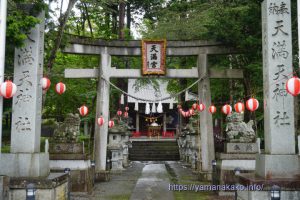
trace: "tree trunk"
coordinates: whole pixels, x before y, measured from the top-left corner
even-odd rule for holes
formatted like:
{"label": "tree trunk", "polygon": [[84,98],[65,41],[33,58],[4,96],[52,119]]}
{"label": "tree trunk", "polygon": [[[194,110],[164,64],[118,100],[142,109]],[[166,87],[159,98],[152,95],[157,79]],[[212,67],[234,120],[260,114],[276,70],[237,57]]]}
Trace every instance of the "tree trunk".
{"label": "tree trunk", "polygon": [[[129,31],[131,28],[131,9],[130,4],[131,3],[127,2],[127,7],[126,5],[127,9],[126,12],[127,10],[127,15],[126,13],[127,17],[126,15],[127,19],[127,27]],[[130,35],[130,30],[129,33]]]}
{"label": "tree trunk", "polygon": [[90,17],[88,13],[88,11],[86,3],[83,2],[84,9],[86,18],[88,22],[89,30],[90,28],[90,32],[92,39],[94,37],[93,34],[92,23],[91,25]]}
{"label": "tree trunk", "polygon": [[64,31],[65,27],[69,17],[70,13],[76,2],[76,0],[70,0],[66,11],[63,16],[62,14],[59,19],[60,23],[57,35],[54,46],[51,51],[49,59],[47,63],[48,74],[49,78],[51,76],[51,72],[54,62],[56,58],[56,54],[58,50],[60,47]]}
{"label": "tree trunk", "polygon": [[119,27],[118,31],[119,39],[124,40],[125,37],[124,32],[124,27],[125,15],[125,11],[126,3],[122,0],[120,0],[119,5]]}
{"label": "tree trunk", "polygon": [[85,22],[86,20],[83,12],[82,15],[81,19],[82,19],[81,23],[81,27],[82,35],[85,36]]}
{"label": "tree trunk", "polygon": [[118,6],[118,5],[113,4],[111,7],[112,7],[112,33],[117,34],[118,34],[117,27],[117,22],[118,24],[117,20]]}

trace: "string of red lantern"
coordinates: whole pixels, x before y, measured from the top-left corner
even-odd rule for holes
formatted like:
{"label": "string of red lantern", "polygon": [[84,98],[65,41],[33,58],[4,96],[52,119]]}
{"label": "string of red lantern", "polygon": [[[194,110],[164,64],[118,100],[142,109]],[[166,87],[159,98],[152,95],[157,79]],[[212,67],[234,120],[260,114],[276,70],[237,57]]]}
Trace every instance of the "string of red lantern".
{"label": "string of red lantern", "polygon": [[[11,98],[16,93],[17,89],[16,85],[10,81],[6,81],[0,85],[0,94],[6,98]],[[286,82],[286,88],[287,92],[294,96],[300,95],[300,79],[295,76],[291,78]],[[205,110],[205,105],[202,103],[198,104],[194,103],[189,111],[186,112],[182,110],[182,108],[178,109],[183,116],[187,117],[195,115],[195,109],[201,112]],[[246,101],[246,108],[252,112],[258,109],[259,103],[257,99],[251,98]],[[43,90],[48,90],[52,82],[46,77],[41,78],[41,85]],[[56,84],[55,89],[56,92],[61,95],[66,91],[66,87],[64,83],[60,82]],[[237,102],[234,106],[235,111],[239,113],[243,112],[245,108],[244,104],[241,102]],[[221,110],[225,114],[229,114],[233,111],[230,105],[224,105]],[[129,108],[127,105],[123,114],[121,110],[116,111],[118,116],[122,116],[122,113],[125,118],[129,117],[128,116],[128,112]],[[80,114],[85,117],[88,113],[88,109],[85,105],[80,108]],[[209,108],[209,112],[213,115],[216,111],[216,107],[212,105]],[[104,121],[102,124],[103,125]]]}

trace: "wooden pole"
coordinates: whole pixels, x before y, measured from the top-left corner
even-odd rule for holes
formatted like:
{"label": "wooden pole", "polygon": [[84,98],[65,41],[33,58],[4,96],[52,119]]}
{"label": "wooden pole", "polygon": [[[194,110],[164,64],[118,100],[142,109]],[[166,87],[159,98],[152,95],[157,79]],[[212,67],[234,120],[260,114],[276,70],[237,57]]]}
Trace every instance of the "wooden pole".
{"label": "wooden pole", "polygon": [[[5,56],[5,51],[6,33],[6,25],[7,7],[7,0],[1,0],[0,3],[0,85],[4,80],[4,74]],[[3,105],[3,98],[4,97],[0,96],[0,152],[1,154],[2,142],[2,123]]]}
{"label": "wooden pole", "polygon": [[297,8],[298,22],[298,52],[299,66],[298,66],[300,70],[300,0],[297,0]]}

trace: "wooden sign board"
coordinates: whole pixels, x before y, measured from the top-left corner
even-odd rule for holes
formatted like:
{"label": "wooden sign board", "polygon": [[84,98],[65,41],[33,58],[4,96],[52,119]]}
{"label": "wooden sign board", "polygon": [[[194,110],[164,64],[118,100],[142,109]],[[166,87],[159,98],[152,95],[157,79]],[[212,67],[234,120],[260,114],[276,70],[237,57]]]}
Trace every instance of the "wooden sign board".
{"label": "wooden sign board", "polygon": [[166,64],[165,66],[166,58],[166,40],[142,40],[142,60],[143,64],[142,69],[142,75],[165,75],[166,73]]}

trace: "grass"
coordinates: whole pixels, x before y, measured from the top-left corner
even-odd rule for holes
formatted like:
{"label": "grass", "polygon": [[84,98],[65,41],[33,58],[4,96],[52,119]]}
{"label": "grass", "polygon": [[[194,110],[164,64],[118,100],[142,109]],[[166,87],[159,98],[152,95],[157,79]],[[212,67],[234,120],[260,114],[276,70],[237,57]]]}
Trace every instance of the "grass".
{"label": "grass", "polygon": [[111,200],[129,200],[130,198],[130,194],[121,194],[123,195],[119,195],[109,196],[109,198]]}
{"label": "grass", "polygon": [[[201,191],[197,192],[195,191],[188,190],[184,191],[173,191],[173,192],[175,199],[176,200],[211,200],[214,195],[214,193],[209,191]],[[211,183],[209,182],[202,182],[195,180],[195,175],[190,174],[182,175],[179,177],[176,176],[176,174],[172,168],[168,165],[166,165],[166,166],[169,176],[170,181],[174,184],[183,185],[187,185],[188,188],[191,184],[200,185],[208,185]]]}
{"label": "grass", "polygon": [[1,151],[3,153],[10,153],[10,145],[4,145],[6,146],[2,146]]}

